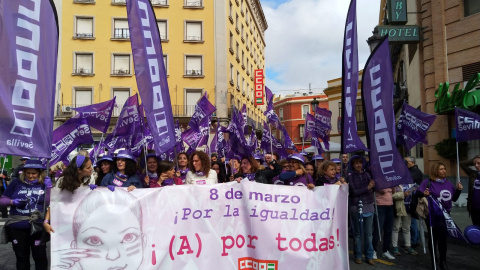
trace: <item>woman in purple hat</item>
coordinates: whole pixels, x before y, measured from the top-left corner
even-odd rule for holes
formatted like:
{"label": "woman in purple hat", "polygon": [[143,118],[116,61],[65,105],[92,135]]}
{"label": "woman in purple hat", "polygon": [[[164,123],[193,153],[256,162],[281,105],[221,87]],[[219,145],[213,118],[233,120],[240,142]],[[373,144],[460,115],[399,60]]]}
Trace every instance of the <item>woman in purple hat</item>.
{"label": "woman in purple hat", "polygon": [[280,174],[280,180],[284,181],[286,185],[295,186],[306,186],[310,189],[314,187],[314,182],[312,177],[309,174],[308,175],[304,166],[305,162],[305,159],[303,155],[296,153],[289,155],[288,160],[292,168],[292,171]]}
{"label": "woman in purple hat", "polygon": [[211,169],[210,162],[210,158],[205,152],[201,151],[195,151],[191,154],[188,166],[190,170],[187,174],[186,179],[186,184],[191,185],[207,185],[214,184],[218,183],[217,174],[214,170]]}
{"label": "woman in purple hat", "polygon": [[[453,184],[445,178],[447,177],[446,167],[443,163],[437,162],[432,165],[430,173],[430,179],[425,179],[418,188],[416,194],[420,197],[432,196],[433,199],[440,201],[444,209],[449,213],[452,207],[452,201],[455,202],[459,197],[463,188],[462,184],[459,181],[454,188]],[[448,269],[446,264],[447,246],[446,236],[448,235],[445,223],[441,224],[436,223],[432,224],[433,238],[434,245],[438,248],[440,259],[439,265],[441,270]],[[432,249],[432,241],[428,241],[428,248],[429,248],[432,265],[432,270],[434,267],[434,261]],[[427,216],[425,220],[427,224],[427,227],[430,227],[430,220]],[[432,237],[429,229],[429,238]]]}
{"label": "woman in purple hat", "polygon": [[271,184],[273,178],[281,173],[282,167],[273,159],[270,163],[274,168],[273,170],[269,169],[265,169],[265,166],[260,166],[253,156],[248,157],[243,157],[240,164],[240,169],[238,173],[233,178],[238,182],[245,178],[249,179],[251,181],[255,181],[261,183],[267,184]]}
{"label": "woman in purple hat", "polygon": [[[30,269],[30,251],[35,262],[35,268],[38,270],[48,269],[48,262],[46,250],[46,244],[41,241],[42,234],[39,233],[31,235],[31,226],[29,222],[30,218],[37,218],[43,220],[43,214],[45,199],[45,193],[46,181],[51,186],[51,180],[46,176],[45,169],[40,160],[27,160],[23,168],[23,172],[18,179],[14,179],[8,187],[0,199],[0,206],[10,206],[10,217],[6,222],[2,229],[2,241],[3,243],[12,242],[12,246],[16,257],[16,265],[17,269]],[[3,239],[4,235],[7,239]]]}
{"label": "woman in purple hat", "polygon": [[136,173],[136,165],[135,160],[132,155],[130,151],[126,150],[120,150],[117,155],[114,159],[114,168],[113,172],[106,175],[101,182],[101,186],[107,186],[111,189],[114,189],[116,187],[127,187],[127,191],[131,191],[137,188],[141,188],[142,185]]}
{"label": "woman in purple hat", "polygon": [[105,176],[113,171],[114,164],[113,159],[113,157],[109,155],[103,155],[97,162],[97,168],[99,168],[99,170],[95,184],[97,185],[101,185],[101,182]]}
{"label": "woman in purple hat", "polygon": [[177,155],[177,166],[178,166],[176,170],[176,177],[180,178],[185,185],[185,181],[188,170],[189,172],[188,163],[189,155],[183,152]]}
{"label": "woman in purple hat", "polygon": [[142,182],[143,187],[146,188],[151,187],[150,184],[151,180],[153,182],[158,182],[159,178],[159,174],[157,172],[159,160],[159,157],[154,154],[156,153],[150,153],[146,155],[147,164],[143,172],[140,176],[140,179]]}

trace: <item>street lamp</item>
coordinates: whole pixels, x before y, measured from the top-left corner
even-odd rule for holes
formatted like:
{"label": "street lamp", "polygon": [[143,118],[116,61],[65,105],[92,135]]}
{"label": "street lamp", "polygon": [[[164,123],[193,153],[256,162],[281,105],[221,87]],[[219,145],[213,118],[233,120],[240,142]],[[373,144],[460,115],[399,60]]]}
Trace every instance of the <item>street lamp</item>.
{"label": "street lamp", "polygon": [[316,98],[316,97],[311,101],[312,109],[313,113],[315,114],[317,106],[318,106],[319,102]]}
{"label": "street lamp", "polygon": [[370,48],[370,52],[374,52],[373,51],[380,42],[382,38],[378,36],[378,29],[376,26],[372,32],[374,34],[368,38],[366,42],[367,42]]}

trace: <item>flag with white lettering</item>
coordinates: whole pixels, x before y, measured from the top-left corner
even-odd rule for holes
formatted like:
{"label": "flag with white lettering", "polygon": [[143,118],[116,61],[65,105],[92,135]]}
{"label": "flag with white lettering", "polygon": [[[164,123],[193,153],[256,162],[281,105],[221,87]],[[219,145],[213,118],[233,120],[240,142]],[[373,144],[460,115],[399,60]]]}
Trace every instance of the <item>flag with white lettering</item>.
{"label": "flag with white lettering", "polygon": [[108,129],[110,122],[111,117],[115,104],[116,96],[111,100],[78,108],[74,108],[75,111],[80,112],[75,117],[85,118],[90,126],[102,132],[102,133],[106,133]]}
{"label": "flag with white lettering", "polygon": [[376,183],[375,188],[377,190],[394,187],[403,184],[408,184],[413,183],[410,173],[402,157],[397,150],[395,140],[395,115],[393,109],[393,82],[392,69],[388,39],[385,37],[372,53],[367,62],[364,69],[362,81],[362,97],[367,127],[367,141],[370,151],[370,166],[373,178]]}
{"label": "flag with white lettering", "polygon": [[341,131],[341,153],[350,153],[359,150],[369,151],[367,149],[359,137],[357,132],[356,111],[356,106],[358,87],[358,78],[359,74],[358,67],[358,45],[357,32],[356,9],[356,0],[351,0],[345,27],[342,63],[342,94]]}
{"label": "flag with white lettering", "polygon": [[78,145],[83,144],[89,144],[94,143],[90,128],[85,118],[78,118],[72,117],[63,124],[53,131],[53,146],[51,154],[51,159],[50,164],[54,164],[60,161],[66,160],[66,158],[70,152],[72,152]]}
{"label": "flag with white lettering", "polygon": [[323,123],[319,120],[309,113],[307,113],[306,118],[304,132],[305,141],[311,138],[321,139],[324,143],[326,149],[329,150],[329,138],[330,130],[327,125]]}
{"label": "flag with white lettering", "polygon": [[428,145],[427,136],[427,132],[435,120],[437,116],[425,113],[409,105],[404,101],[403,106],[402,112],[399,118],[397,128],[397,143],[401,144],[405,146],[408,151],[413,147],[420,142]]}
{"label": "flag with white lettering", "polygon": [[287,157],[289,155],[288,154],[282,144],[282,143],[277,140],[270,132],[268,127],[266,123],[264,121],[264,128],[262,136],[260,148],[261,148],[266,152],[270,152],[272,147],[273,147],[273,152],[277,153],[282,159]]}
{"label": "flag with white lettering", "polygon": [[205,122],[209,120],[209,119],[213,114],[216,110],[216,107],[208,100],[207,96],[207,92],[205,92],[205,93],[196,103],[194,112],[190,119],[189,124],[190,127],[199,130],[197,129],[201,126],[205,126]]}
{"label": "flag with white lettering", "polygon": [[453,238],[458,240],[468,242],[468,241],[464,236],[462,232],[458,227],[448,212],[444,208],[442,204],[431,196],[428,196],[429,216],[431,225],[436,226],[446,227],[448,235]]}
{"label": "flag with white lettering", "polygon": [[315,118],[320,121],[327,126],[328,126],[329,129],[332,129],[331,123],[331,119],[332,113],[331,111],[325,108],[320,107],[316,107],[315,112]]}
{"label": "flag with white lettering", "polygon": [[54,112],[54,105],[56,85],[56,74],[58,43],[58,21],[53,1],[9,0],[11,1],[0,1],[0,112],[2,119],[0,123],[0,153],[43,158],[49,158],[52,151],[52,139]]}
{"label": "flag with white lettering", "polygon": [[126,3],[129,26],[131,44],[138,90],[140,94],[146,114],[149,126],[154,140],[157,153],[162,153],[167,151],[175,146],[174,122],[166,72],[163,59],[163,55],[159,31],[153,8],[149,0],[127,0]]}
{"label": "flag with white lettering", "polygon": [[456,138],[457,142],[473,140],[477,140],[480,139],[480,115],[476,113],[455,107],[456,131]]}
{"label": "flag with white lettering", "polygon": [[[142,123],[140,117],[138,101],[138,95],[136,94],[127,99],[123,106],[121,111],[118,117],[117,123],[112,133],[114,137],[115,136],[123,136],[132,135],[142,131],[141,129]],[[142,114],[143,117],[143,111]]]}

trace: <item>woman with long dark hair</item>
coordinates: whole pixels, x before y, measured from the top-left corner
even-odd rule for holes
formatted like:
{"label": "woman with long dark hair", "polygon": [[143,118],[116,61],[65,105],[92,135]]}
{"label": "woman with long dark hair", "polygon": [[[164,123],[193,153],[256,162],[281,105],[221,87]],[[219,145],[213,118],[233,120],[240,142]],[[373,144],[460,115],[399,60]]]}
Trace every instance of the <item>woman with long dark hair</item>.
{"label": "woman with long dark hair", "polygon": [[157,172],[159,160],[159,157],[154,154],[156,153],[148,153],[146,157],[147,163],[145,168],[143,172],[140,176],[140,179],[144,188],[151,187],[150,182],[154,182],[156,183],[159,179],[159,175]]}
{"label": "woman with long dark hair", "polygon": [[34,215],[43,222],[43,213],[45,201],[45,183],[48,178],[51,186],[51,180],[46,175],[45,169],[40,160],[27,160],[20,175],[19,179],[14,179],[5,191],[0,199],[0,206],[6,207],[10,205],[10,217],[6,222],[3,228],[7,237],[7,242],[12,242],[12,246],[16,257],[16,267],[21,270],[30,269],[30,251],[35,262],[35,268],[38,270],[48,269],[48,262],[45,243],[41,243],[42,234],[39,233],[31,235],[31,226],[29,221]]}
{"label": "woman with long dark hair", "polygon": [[214,184],[218,183],[217,174],[214,170],[211,169],[209,156],[203,151],[195,151],[191,154],[188,166],[189,167],[189,171],[186,176],[186,184],[201,185],[210,184]]}
{"label": "woman with long dark hair", "polygon": [[114,167],[113,157],[109,155],[103,155],[97,162],[97,168],[99,168],[99,170],[95,184],[98,185],[100,185],[102,180],[107,174],[112,172]]}
{"label": "woman with long dark hair", "polygon": [[117,155],[114,159],[114,168],[113,172],[106,175],[101,182],[101,186],[108,186],[112,189],[115,187],[127,187],[127,191],[131,191],[137,188],[141,188],[142,185],[136,173],[137,170],[135,160],[132,155],[130,151],[126,150],[120,150]]}
{"label": "woman with long dark hair", "polygon": [[56,183],[56,187],[62,190],[67,190],[73,193],[78,187],[83,186],[88,186],[91,184],[95,184],[91,177],[93,170],[92,163],[89,157],[86,157],[82,155],[78,155],[73,158],[69,164],[63,172],[62,176],[58,179]]}
{"label": "woman with long dark hair", "polygon": [[[462,184],[459,181],[454,188],[453,184],[445,178],[447,177],[446,166],[442,163],[436,162],[431,166],[430,178],[423,181],[417,190],[417,195],[420,197],[432,196],[433,200],[438,200],[449,214],[452,207],[452,201],[455,202],[459,197],[463,188]],[[448,269],[446,263],[447,247],[447,243],[446,239],[447,235],[447,228],[444,222],[440,223],[436,223],[432,224],[433,238],[434,245],[438,251],[440,259],[439,264],[441,270]],[[432,265],[432,269],[435,268],[431,241],[428,241],[428,246],[431,258]],[[427,224],[427,227],[430,227],[430,219],[428,216],[425,220]],[[428,232],[431,239],[430,230]]]}
{"label": "woman with long dark hair", "polygon": [[183,152],[177,155],[177,163],[178,167],[176,171],[176,177],[180,178],[185,185],[185,181],[187,173],[189,170],[188,165],[189,155]]}
{"label": "woman with long dark hair", "polygon": [[165,160],[160,162],[159,161],[158,167],[156,172],[158,176],[158,178],[154,180],[150,180],[150,188],[154,188],[175,185],[182,185],[183,181],[179,178],[175,176],[175,168],[173,162]]}
{"label": "woman with long dark hair", "polygon": [[217,174],[218,183],[222,183],[226,182],[226,176],[224,170],[225,172],[225,170],[221,163],[217,161],[213,162],[212,161],[211,167]]}
{"label": "woman with long dark hair", "polygon": [[238,182],[245,178],[249,179],[251,181],[255,181],[261,183],[267,184],[271,184],[273,178],[281,173],[282,168],[274,158],[268,165],[272,165],[274,169],[273,170],[269,169],[265,169],[265,166],[260,166],[258,162],[254,158],[253,156],[249,156],[241,158],[240,168],[239,172],[233,178]]}

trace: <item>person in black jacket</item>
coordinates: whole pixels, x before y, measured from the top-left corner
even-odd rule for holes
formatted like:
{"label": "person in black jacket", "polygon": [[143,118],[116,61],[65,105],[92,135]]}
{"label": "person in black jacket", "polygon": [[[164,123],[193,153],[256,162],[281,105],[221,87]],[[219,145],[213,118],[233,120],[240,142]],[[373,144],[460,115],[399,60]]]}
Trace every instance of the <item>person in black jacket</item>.
{"label": "person in black jacket", "polygon": [[[413,209],[409,209],[412,217],[410,229],[411,247],[416,248],[418,244],[420,234],[418,222],[418,216],[415,210],[418,203],[418,196],[416,196],[415,192],[411,192],[413,193],[410,204]],[[423,173],[418,167],[415,163],[415,158],[411,156],[407,156],[404,160],[408,168],[412,178],[415,184],[420,185],[423,180]]]}
{"label": "person in black jacket", "polygon": [[251,181],[255,181],[261,183],[268,184],[272,184],[272,178],[280,174],[282,170],[282,168],[274,158],[269,165],[273,166],[274,170],[266,170],[264,166],[259,166],[255,159],[251,156],[243,157],[240,164],[240,168],[239,173],[235,174],[234,179],[238,182],[247,177]]}
{"label": "person in black jacket", "polygon": [[407,156],[409,157],[405,157],[405,162],[409,170],[412,177],[412,178],[417,185],[420,185],[424,178],[423,175],[423,173],[418,167],[415,163],[415,158],[411,156]]}

